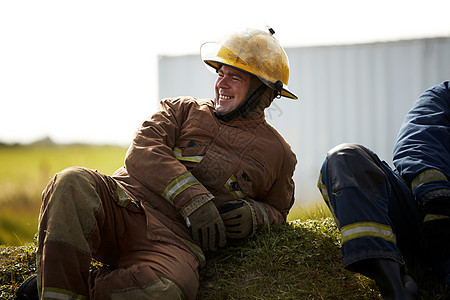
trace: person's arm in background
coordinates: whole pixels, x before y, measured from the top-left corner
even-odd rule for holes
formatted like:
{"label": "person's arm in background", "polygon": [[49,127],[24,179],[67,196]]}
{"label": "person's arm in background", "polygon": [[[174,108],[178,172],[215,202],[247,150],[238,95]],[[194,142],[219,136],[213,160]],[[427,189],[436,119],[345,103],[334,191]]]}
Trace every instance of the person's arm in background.
{"label": "person's arm in background", "polygon": [[448,180],[450,176],[450,91],[449,82],[445,82],[426,91],[421,95],[407,115],[398,135],[394,150],[394,157],[393,162],[396,168],[405,181],[409,184],[414,195],[421,205],[427,205],[427,203],[435,198],[443,196],[450,197],[450,185]]}
{"label": "person's arm in background", "polygon": [[450,287],[450,186],[449,182],[450,174],[450,94],[449,82],[445,82],[426,91],[421,95],[407,115],[398,137],[394,150],[394,164],[401,175],[410,186],[413,194],[423,213],[423,223],[420,230],[420,239],[421,257],[425,259],[439,279],[446,285]]}

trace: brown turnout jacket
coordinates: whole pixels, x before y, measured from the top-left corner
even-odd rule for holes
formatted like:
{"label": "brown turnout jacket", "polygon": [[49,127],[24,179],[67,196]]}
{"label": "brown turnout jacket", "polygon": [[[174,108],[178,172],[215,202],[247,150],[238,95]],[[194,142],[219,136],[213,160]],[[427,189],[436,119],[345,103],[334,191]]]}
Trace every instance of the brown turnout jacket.
{"label": "brown turnout jacket", "polygon": [[292,178],[296,163],[296,158],[289,145],[273,127],[266,122],[263,114],[255,118],[245,118],[224,122],[216,118],[213,112],[214,105],[212,100],[182,97],[161,100],[160,109],[139,128],[125,158],[125,166],[116,171],[113,176],[124,193],[122,198],[124,206],[133,203],[144,208],[147,218],[147,234],[150,239],[172,243],[196,252],[200,259],[204,256],[192,240],[184,217],[206,202],[212,200],[219,209],[224,202],[236,199],[245,199],[250,203],[257,222],[254,227],[254,233],[269,225],[285,223],[287,215],[294,201],[294,184]]}

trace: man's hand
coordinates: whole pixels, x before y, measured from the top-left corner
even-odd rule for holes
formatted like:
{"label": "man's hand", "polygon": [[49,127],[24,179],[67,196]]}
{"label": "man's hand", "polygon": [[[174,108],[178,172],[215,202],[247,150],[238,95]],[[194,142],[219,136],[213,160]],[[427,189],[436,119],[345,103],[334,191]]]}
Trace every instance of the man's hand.
{"label": "man's hand", "polygon": [[192,234],[194,241],[198,243],[204,251],[214,251],[226,245],[225,227],[223,222],[216,207],[212,201],[209,201],[197,209],[188,216],[189,221],[191,224]]}
{"label": "man's hand", "polygon": [[247,237],[251,235],[253,230],[253,218],[251,209],[249,204],[243,200],[235,200],[224,203],[220,209],[220,216],[224,222],[226,235],[227,238],[235,239],[239,239]]}

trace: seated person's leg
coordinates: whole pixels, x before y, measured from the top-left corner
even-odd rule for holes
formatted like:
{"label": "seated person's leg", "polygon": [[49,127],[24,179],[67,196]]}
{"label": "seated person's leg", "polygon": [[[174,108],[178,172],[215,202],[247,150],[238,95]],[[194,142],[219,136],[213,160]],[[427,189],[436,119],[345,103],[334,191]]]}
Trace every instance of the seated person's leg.
{"label": "seated person's leg", "polygon": [[[57,174],[47,186],[43,195],[43,205],[40,218],[38,256],[38,283],[41,295],[49,297],[77,297],[81,299],[91,296],[100,299],[119,298],[154,299],[195,299],[198,287],[198,262],[193,254],[172,244],[152,241],[147,238],[147,224],[144,212],[131,202],[125,205],[118,200],[117,187],[114,181],[107,176],[84,168],[69,168]],[[90,265],[92,256],[116,269],[110,272],[103,269],[90,273]],[[36,279],[32,283],[36,288]]]}
{"label": "seated person's leg", "polygon": [[[176,300],[181,299],[195,299],[197,294],[199,283],[199,277],[197,269],[198,265],[194,256],[182,249],[172,244],[150,241],[148,248],[140,252],[128,253],[128,256],[135,256],[127,258],[126,265],[122,266],[117,269],[110,272],[104,272],[100,271],[92,274],[92,282],[91,299],[106,299],[110,297],[113,299],[172,299]],[[139,262],[137,263],[128,264],[133,261]]]}
{"label": "seated person's leg", "polygon": [[[90,297],[96,299],[195,299],[199,284],[198,268],[199,264],[196,256],[190,251],[174,244],[181,240],[170,229],[149,212],[145,213],[141,210],[134,211],[136,206],[130,203],[126,208],[116,202],[110,201],[103,205],[104,213],[110,217],[106,219],[99,233],[101,237],[100,243],[92,255],[98,260],[112,265],[116,269],[102,269],[91,273],[90,284],[91,284]],[[117,251],[120,255],[110,257],[111,251]]]}
{"label": "seated person's leg", "polygon": [[[322,167],[319,182],[319,187],[326,202],[333,214],[341,232],[343,261],[345,268],[365,275],[376,280],[384,297],[393,293],[408,293],[405,289],[405,281],[404,270],[404,258],[398,244],[397,235],[401,234],[395,226],[400,223],[404,214],[408,214],[408,210],[400,213],[397,208],[403,205],[392,205],[391,201],[411,201],[411,198],[407,199],[399,198],[399,194],[405,192],[404,188],[398,189],[393,187],[397,182],[398,178],[392,172],[389,167],[379,160],[373,152],[359,145],[351,144],[342,144],[330,150]],[[412,219],[405,222],[417,223],[415,219],[417,212],[415,212]],[[404,241],[409,239],[402,238],[402,244],[410,245]],[[411,209],[415,209],[414,204]]]}
{"label": "seated person's leg", "polygon": [[56,174],[44,191],[40,219],[37,257],[38,283],[41,297],[88,297],[88,284],[89,270],[91,259],[91,247],[98,243],[98,236],[94,234],[98,231],[98,225],[103,223],[104,217],[102,202],[97,192],[97,183],[87,170],[82,168],[69,168]]}

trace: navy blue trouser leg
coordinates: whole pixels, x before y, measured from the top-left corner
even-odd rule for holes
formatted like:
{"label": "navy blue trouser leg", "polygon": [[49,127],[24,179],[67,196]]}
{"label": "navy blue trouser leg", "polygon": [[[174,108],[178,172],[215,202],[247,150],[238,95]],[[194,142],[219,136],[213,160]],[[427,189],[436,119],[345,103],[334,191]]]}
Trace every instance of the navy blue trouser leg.
{"label": "navy blue trouser leg", "polygon": [[386,163],[381,161],[374,153],[361,145],[351,144],[342,144],[329,151],[322,167],[318,185],[323,197],[333,214],[341,232],[343,263],[346,268],[352,269],[353,264],[362,260],[377,258],[385,258],[394,260],[402,264],[408,259],[414,257],[419,247],[419,227],[422,219],[418,207],[408,187],[398,174],[393,171]]}

